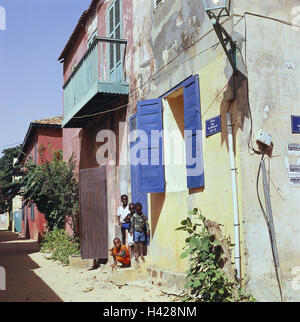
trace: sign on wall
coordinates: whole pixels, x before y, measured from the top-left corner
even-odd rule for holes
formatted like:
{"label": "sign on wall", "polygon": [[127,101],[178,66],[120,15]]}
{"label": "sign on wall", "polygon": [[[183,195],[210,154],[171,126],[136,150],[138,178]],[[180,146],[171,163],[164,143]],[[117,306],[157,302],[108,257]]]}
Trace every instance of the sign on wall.
{"label": "sign on wall", "polygon": [[292,133],[300,133],[300,116],[296,116],[292,115],[291,117]]}
{"label": "sign on wall", "polygon": [[289,168],[289,170],[290,184],[294,186],[300,186],[300,165],[290,165]]}
{"label": "sign on wall", "polygon": [[220,115],[213,118],[206,120],[206,137],[210,136],[219,132],[221,132],[221,117]]}
{"label": "sign on wall", "polygon": [[296,143],[289,143],[288,146],[288,153],[291,154],[300,155],[300,144]]}

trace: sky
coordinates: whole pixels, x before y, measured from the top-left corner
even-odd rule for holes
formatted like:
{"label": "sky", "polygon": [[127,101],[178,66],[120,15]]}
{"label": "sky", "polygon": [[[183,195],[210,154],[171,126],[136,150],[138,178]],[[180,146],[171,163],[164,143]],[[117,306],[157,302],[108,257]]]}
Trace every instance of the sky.
{"label": "sky", "polygon": [[[31,121],[61,115],[63,110],[63,92],[62,88],[63,82],[62,65],[57,60],[84,10],[88,8],[91,0],[0,0],[0,133],[0,157],[3,150],[17,145],[23,142],[25,136]],[[3,22],[3,10],[5,14],[5,30],[2,30]]]}

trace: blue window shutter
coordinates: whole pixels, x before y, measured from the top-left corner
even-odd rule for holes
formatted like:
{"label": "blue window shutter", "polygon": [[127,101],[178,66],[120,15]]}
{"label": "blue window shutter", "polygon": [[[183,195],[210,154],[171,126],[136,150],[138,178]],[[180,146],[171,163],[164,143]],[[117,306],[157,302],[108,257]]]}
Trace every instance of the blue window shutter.
{"label": "blue window shutter", "polygon": [[[131,185],[132,201],[133,203],[138,202],[140,189],[139,188],[139,169],[140,165],[133,165],[131,161],[130,171],[131,169]],[[137,130],[137,116],[136,114],[129,118],[130,136],[130,160],[133,160],[134,157],[133,152],[133,147],[137,144],[137,140],[138,141],[136,137],[133,138],[133,131]]]}
{"label": "blue window shutter", "polygon": [[183,85],[184,93],[184,113],[185,131],[186,152],[187,174],[187,188],[195,188],[204,187],[204,175],[203,158],[202,135],[201,113],[200,100],[199,84],[199,80],[198,76],[192,76],[186,80]]}
{"label": "blue window shutter", "polygon": [[145,163],[140,165],[140,187],[143,192],[154,193],[165,192],[165,178],[163,160],[163,142],[162,137],[151,142],[151,131],[156,130],[161,132],[163,127],[162,118],[162,105],[161,98],[148,100],[138,102],[138,109],[137,113],[138,117],[138,129],[144,131],[147,135],[148,139],[146,151],[141,151],[141,156],[145,154],[148,157]]}
{"label": "blue window shutter", "polygon": [[[136,165],[131,164],[131,195],[132,201],[133,203],[140,202],[142,205],[143,209],[143,213],[146,214],[146,215],[148,219],[148,211],[147,192],[145,192],[141,191],[139,177],[140,179],[140,164]],[[135,136],[133,136],[133,131],[138,130],[137,119],[137,114],[132,115],[129,120],[130,136],[130,159],[133,160],[135,151],[132,148],[138,143],[139,139]]]}

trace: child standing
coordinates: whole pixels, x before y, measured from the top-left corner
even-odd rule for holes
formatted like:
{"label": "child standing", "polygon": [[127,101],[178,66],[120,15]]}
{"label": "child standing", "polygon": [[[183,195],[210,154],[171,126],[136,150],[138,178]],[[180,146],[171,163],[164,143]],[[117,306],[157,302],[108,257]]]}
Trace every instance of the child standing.
{"label": "child standing", "polygon": [[122,235],[122,244],[125,245],[126,239],[126,230],[122,227],[122,223],[124,219],[128,214],[129,213],[128,202],[128,196],[126,195],[122,195],[121,198],[122,206],[119,207],[117,211],[116,220],[117,224],[120,226]]}
{"label": "child standing", "polygon": [[135,213],[132,218],[130,230],[131,235],[133,235],[134,244],[135,252],[135,258],[138,263],[138,258],[141,257],[142,261],[145,262],[145,260],[143,254],[143,244],[146,240],[146,235],[148,238],[150,234],[150,230],[148,221],[146,216],[142,212],[142,204],[140,203],[136,203],[135,206]]}
{"label": "child standing", "polygon": [[134,244],[133,237],[130,233],[130,228],[132,219],[135,212],[135,208],[134,203],[130,203],[129,206],[129,213],[125,218],[123,221],[122,226],[123,228],[127,230],[127,234],[128,248],[131,256],[133,255],[134,249]]}

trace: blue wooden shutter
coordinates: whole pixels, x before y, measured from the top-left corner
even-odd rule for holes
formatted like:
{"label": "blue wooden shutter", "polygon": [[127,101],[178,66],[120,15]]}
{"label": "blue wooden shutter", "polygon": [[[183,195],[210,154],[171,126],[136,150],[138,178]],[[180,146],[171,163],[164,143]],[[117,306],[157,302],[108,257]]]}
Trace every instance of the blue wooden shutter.
{"label": "blue wooden shutter", "polygon": [[[192,76],[186,80],[183,85],[184,93],[184,113],[185,131],[188,131],[185,136],[186,146],[187,177],[187,188],[193,188],[204,187],[204,177],[203,158],[202,135],[201,113],[200,102],[199,84],[199,80],[198,76]],[[194,158],[196,161],[192,162]]]}
{"label": "blue wooden shutter", "polygon": [[[145,156],[147,157],[147,161],[142,159],[142,163],[140,166],[140,187],[143,192],[153,193],[164,192],[165,190],[165,180],[163,160],[163,142],[162,137],[151,142],[151,131],[162,131],[163,126],[162,119],[162,103],[160,98],[156,99],[148,100],[138,102],[138,129],[144,131],[147,135],[148,139]],[[145,151],[141,151],[141,156],[143,156]]]}
{"label": "blue wooden shutter", "polygon": [[[148,211],[147,192],[145,192],[141,191],[140,182],[139,180],[140,176],[140,163],[139,165],[135,165],[131,164],[131,195],[132,201],[133,203],[140,202],[142,205],[143,209],[143,213],[146,214],[146,215],[148,219]],[[132,148],[137,144],[138,144],[138,138],[134,136],[133,135],[133,131],[138,130],[138,121],[136,113],[135,115],[131,116],[129,120],[130,134],[130,160],[133,160],[134,156],[134,152]]]}

